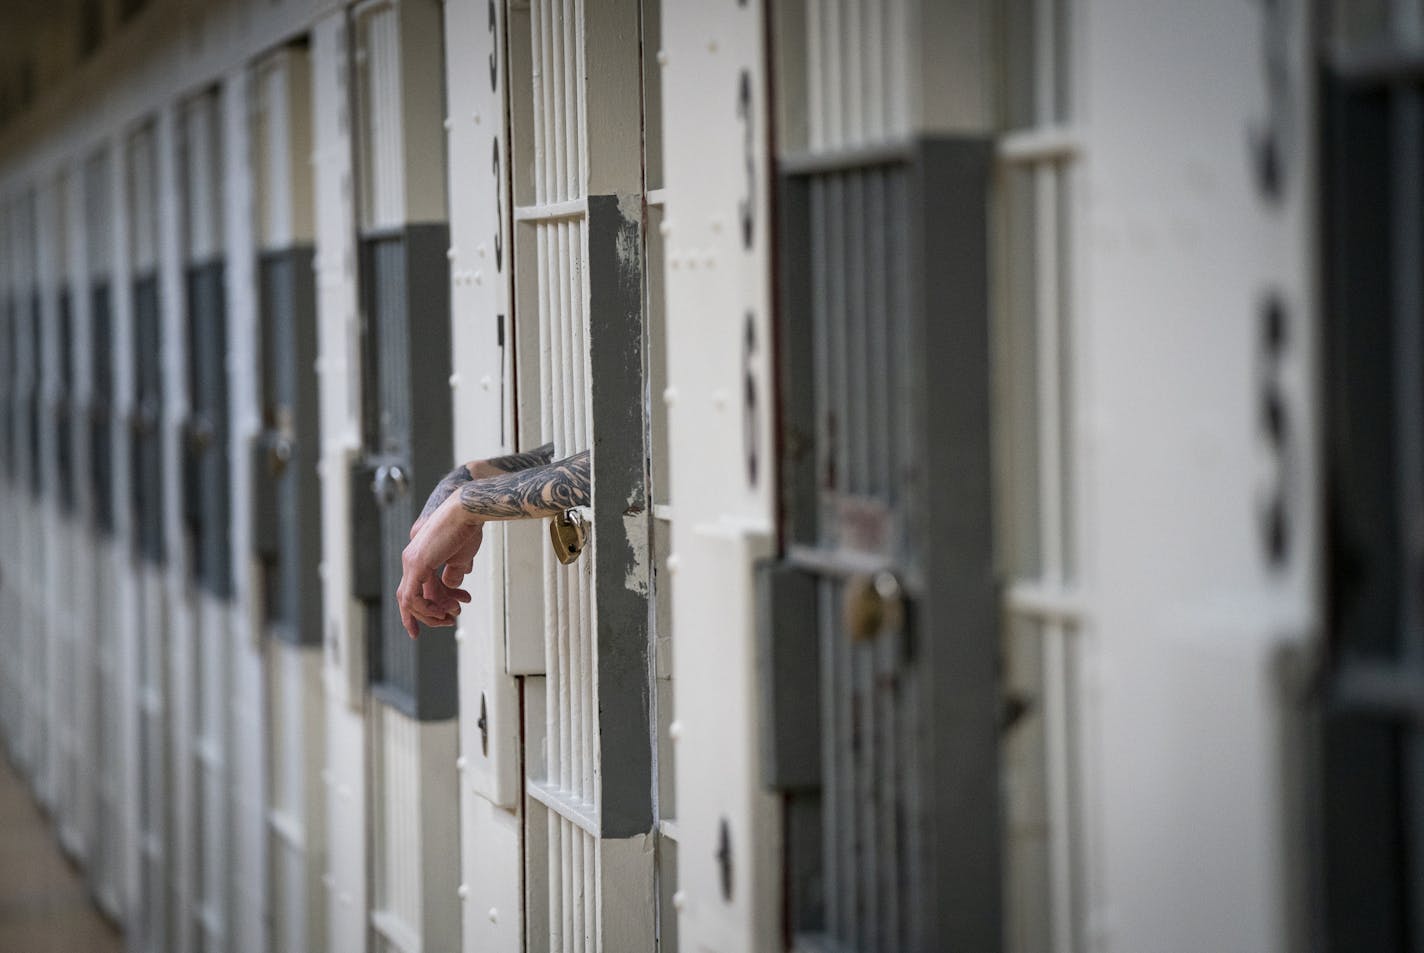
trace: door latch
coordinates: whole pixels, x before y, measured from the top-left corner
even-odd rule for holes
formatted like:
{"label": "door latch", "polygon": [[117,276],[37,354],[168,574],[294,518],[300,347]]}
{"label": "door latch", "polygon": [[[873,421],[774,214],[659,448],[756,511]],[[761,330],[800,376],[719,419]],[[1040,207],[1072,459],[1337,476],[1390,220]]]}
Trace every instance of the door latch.
{"label": "door latch", "polygon": [[551,545],[557,559],[564,565],[569,565],[578,559],[586,543],[587,535],[587,526],[580,511],[570,509],[551,518],[549,526]]}
{"label": "door latch", "polygon": [[408,488],[408,478],[403,468],[398,463],[379,467],[375,473],[371,489],[379,505],[388,506],[407,492]]}

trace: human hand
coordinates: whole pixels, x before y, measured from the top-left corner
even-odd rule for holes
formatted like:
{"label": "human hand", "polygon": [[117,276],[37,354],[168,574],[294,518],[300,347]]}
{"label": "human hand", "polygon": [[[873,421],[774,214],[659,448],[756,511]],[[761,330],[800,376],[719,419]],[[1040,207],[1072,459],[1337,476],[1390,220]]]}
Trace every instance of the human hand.
{"label": "human hand", "polygon": [[466,512],[459,504],[458,498],[451,498],[427,516],[420,519],[413,528],[411,541],[402,553],[403,576],[396,592],[403,625],[412,638],[418,635],[418,622],[434,627],[453,625],[461,604],[471,601],[469,594],[456,588],[470,570],[482,541],[482,523]]}

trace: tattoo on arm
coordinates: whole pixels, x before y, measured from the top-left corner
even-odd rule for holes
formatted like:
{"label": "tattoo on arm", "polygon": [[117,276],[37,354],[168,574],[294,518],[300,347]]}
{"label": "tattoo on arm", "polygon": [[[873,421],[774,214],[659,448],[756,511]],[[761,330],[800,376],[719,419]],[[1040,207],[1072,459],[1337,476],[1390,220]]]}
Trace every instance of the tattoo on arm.
{"label": "tattoo on arm", "polygon": [[[549,442],[535,449],[492,458],[484,462],[488,468],[499,473],[511,473],[551,463],[555,446]],[[489,476],[498,475],[490,472]]]}
{"label": "tattoo on arm", "polygon": [[466,482],[460,489],[460,502],[468,512],[485,520],[504,520],[549,517],[574,507],[589,505],[590,499],[590,455],[588,450],[563,460],[493,477]]}
{"label": "tattoo on arm", "polygon": [[467,466],[462,465],[457,467],[445,476],[437,485],[428,498],[420,515],[421,518],[427,517],[436,509],[457,489],[462,485],[471,481],[473,477]]}

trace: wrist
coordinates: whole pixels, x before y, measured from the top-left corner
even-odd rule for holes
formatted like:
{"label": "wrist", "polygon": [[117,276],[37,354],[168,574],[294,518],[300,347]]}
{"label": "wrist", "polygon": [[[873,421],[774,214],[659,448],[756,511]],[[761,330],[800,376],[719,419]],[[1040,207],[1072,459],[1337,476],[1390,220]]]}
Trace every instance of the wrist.
{"label": "wrist", "polygon": [[450,517],[463,526],[474,528],[481,527],[486,520],[479,514],[473,511],[465,505],[462,499],[462,493],[463,487],[456,489],[441,506],[451,509]]}

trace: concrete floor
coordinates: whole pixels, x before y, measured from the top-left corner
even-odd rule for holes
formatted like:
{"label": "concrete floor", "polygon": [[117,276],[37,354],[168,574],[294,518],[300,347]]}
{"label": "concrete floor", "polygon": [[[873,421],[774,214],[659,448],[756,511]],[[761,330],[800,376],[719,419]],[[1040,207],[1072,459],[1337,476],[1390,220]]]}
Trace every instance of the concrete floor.
{"label": "concrete floor", "polygon": [[121,953],[122,937],[98,912],[79,873],[60,852],[55,831],[0,750],[0,953]]}

